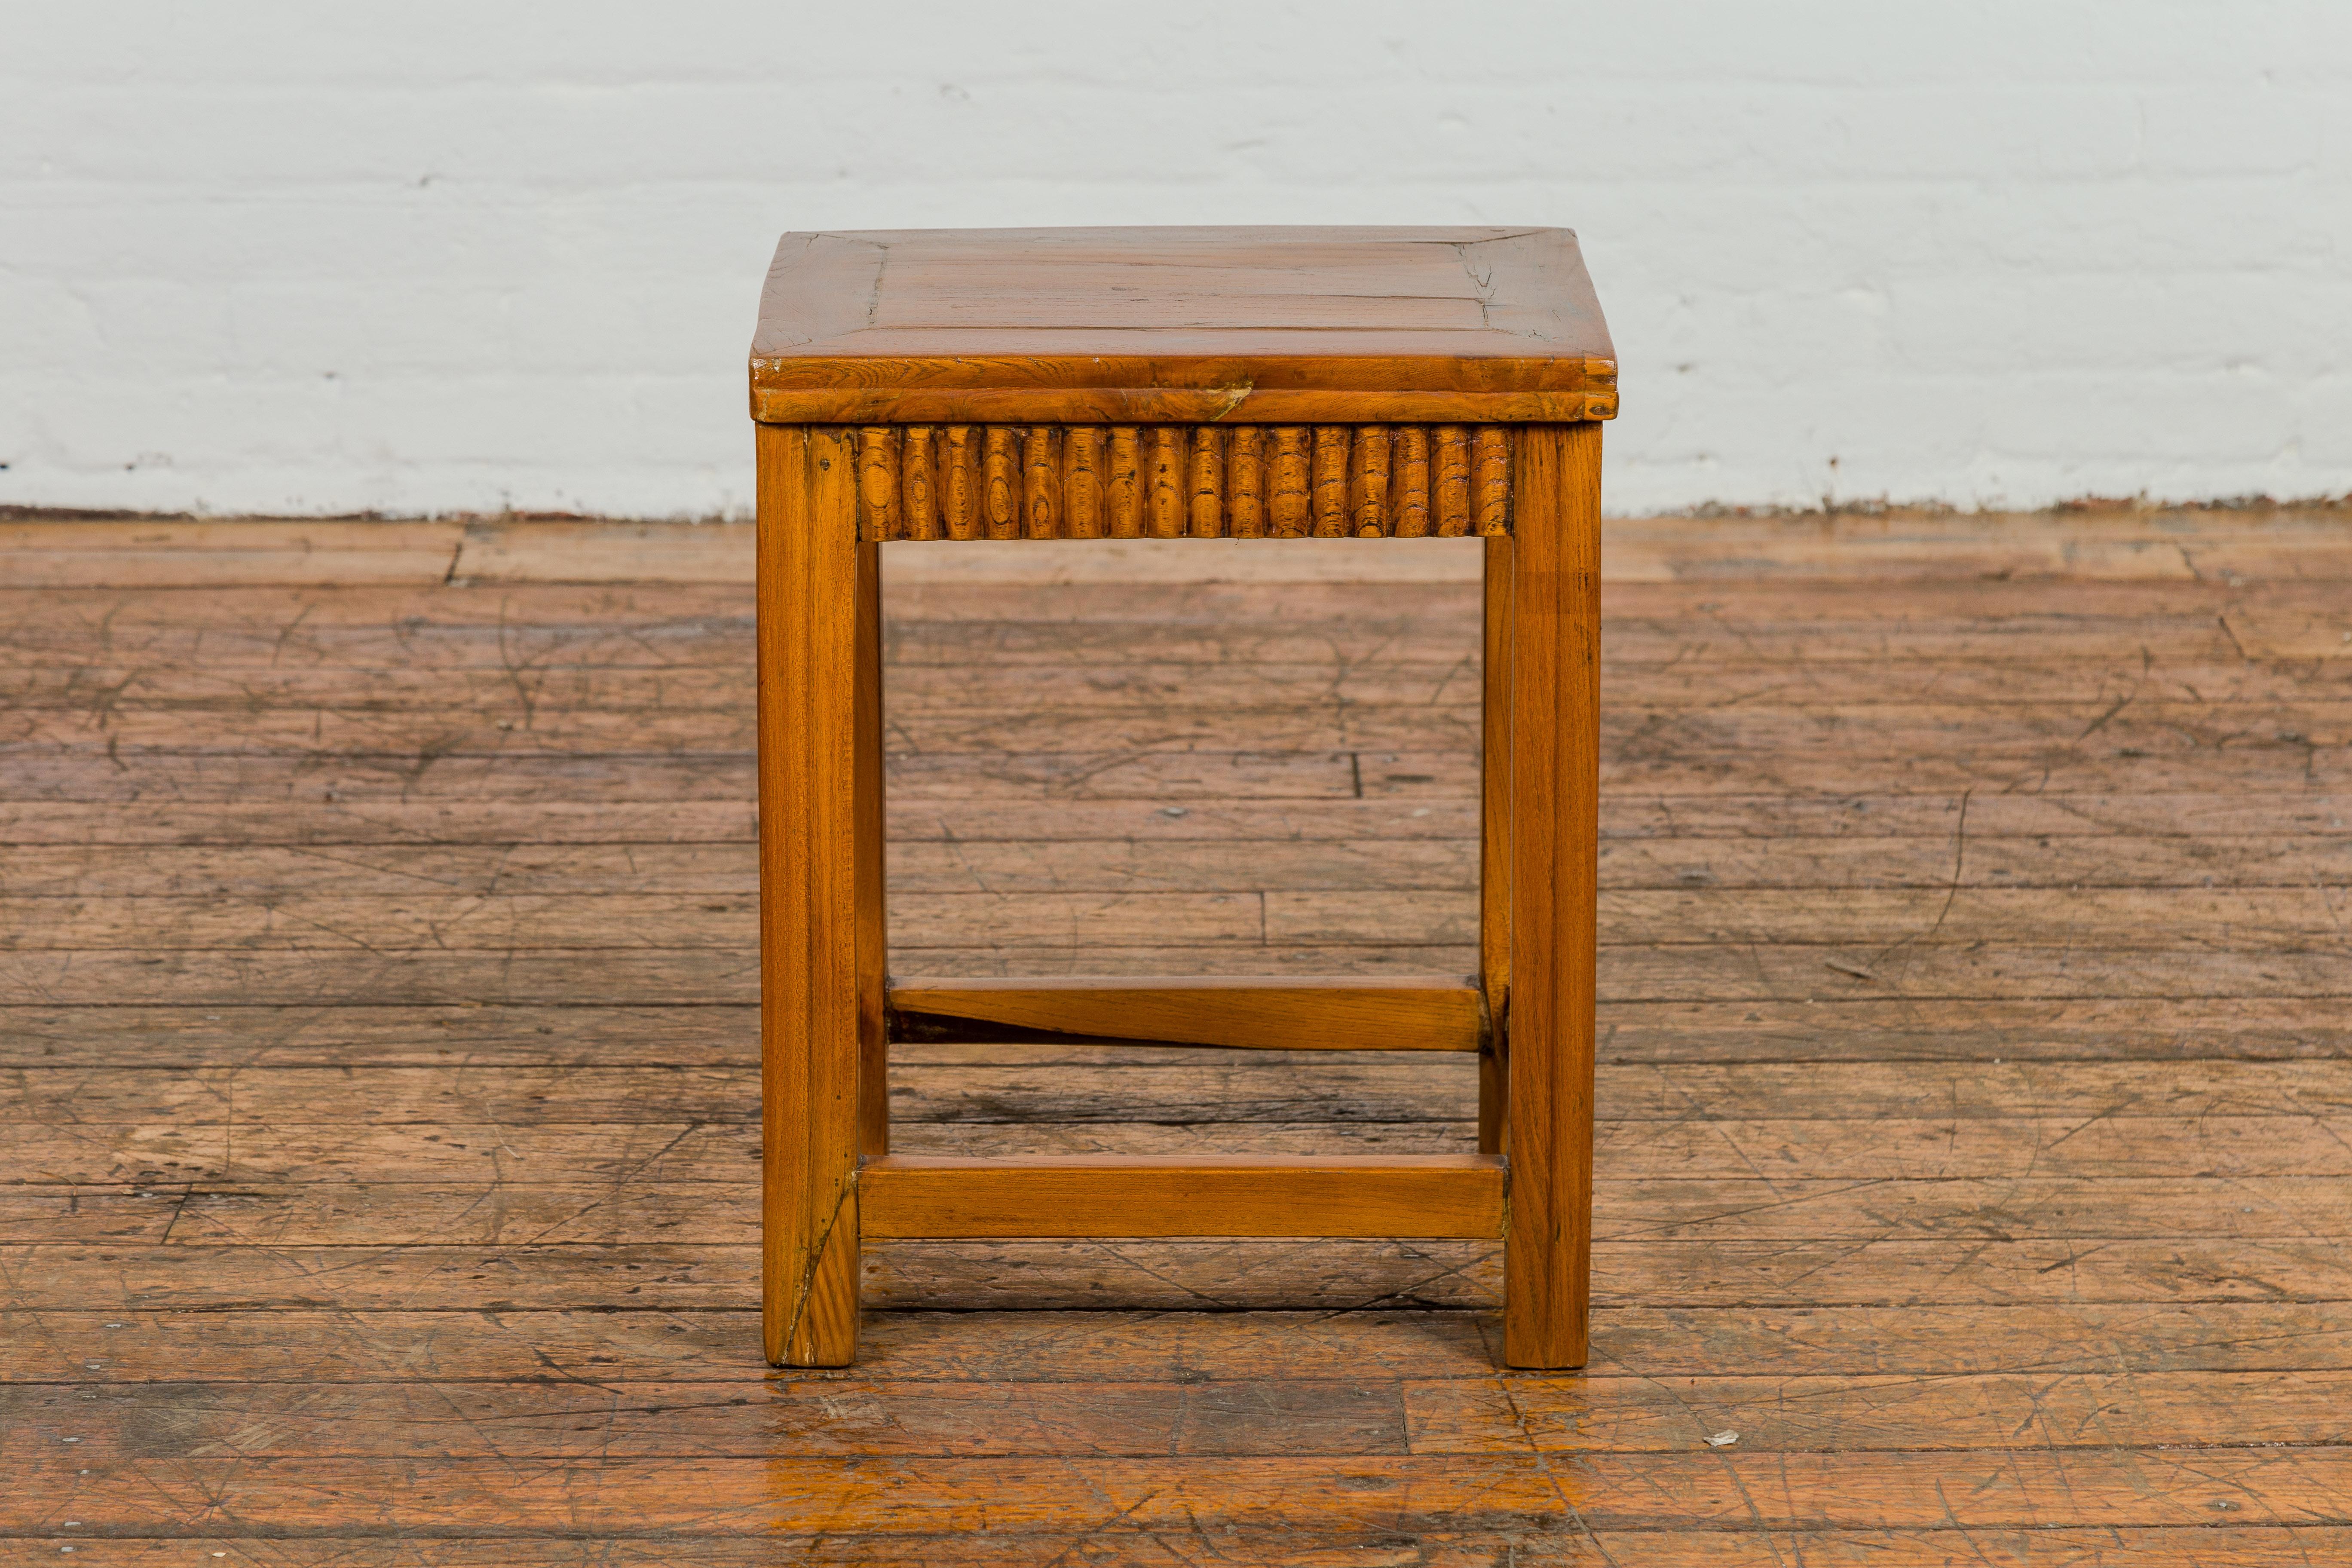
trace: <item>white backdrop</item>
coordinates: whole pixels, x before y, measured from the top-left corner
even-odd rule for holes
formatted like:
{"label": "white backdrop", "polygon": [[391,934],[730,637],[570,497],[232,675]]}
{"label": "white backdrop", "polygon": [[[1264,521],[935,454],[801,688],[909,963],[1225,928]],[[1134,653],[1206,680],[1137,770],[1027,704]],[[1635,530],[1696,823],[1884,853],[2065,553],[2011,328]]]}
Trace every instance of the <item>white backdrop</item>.
{"label": "white backdrop", "polygon": [[2022,506],[2090,493],[2175,499],[2352,490],[2352,5],[2343,0],[1800,0],[1467,5],[1327,3],[788,5],[771,1],[5,3],[0,100],[0,502],[284,512],[556,510],[654,516],[741,512],[750,494],[742,363],[767,254],[783,228],[1184,222],[1556,223],[1580,230],[1622,353],[1624,410],[1609,448],[1611,510],[1886,499]]}

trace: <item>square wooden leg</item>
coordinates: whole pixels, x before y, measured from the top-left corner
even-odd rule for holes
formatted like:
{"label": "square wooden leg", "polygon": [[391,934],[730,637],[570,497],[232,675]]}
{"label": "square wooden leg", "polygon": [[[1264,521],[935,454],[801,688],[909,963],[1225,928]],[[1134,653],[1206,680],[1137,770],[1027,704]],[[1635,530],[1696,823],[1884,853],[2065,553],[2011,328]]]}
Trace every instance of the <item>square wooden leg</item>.
{"label": "square wooden leg", "polygon": [[1509,675],[1512,657],[1509,619],[1513,541],[1506,535],[1484,538],[1483,650],[1480,874],[1480,989],[1487,1013],[1488,1027],[1479,1063],[1479,1152],[1499,1155],[1507,1153],[1508,1029],[1510,983],[1510,748]]}
{"label": "square wooden leg", "polygon": [[1600,424],[1525,426],[1517,446],[1508,620],[1508,947],[1507,1143],[1508,1154],[1505,1359],[1513,1367],[1580,1367],[1588,1356],[1597,917]]}
{"label": "square wooden leg", "polygon": [[856,579],[856,671],[854,756],[857,1016],[859,1074],[857,1115],[859,1152],[867,1158],[886,1154],[888,1147],[887,994],[887,802],[883,730],[882,624],[879,544],[862,542],[857,547]]}
{"label": "square wooden leg", "polygon": [[859,787],[863,779],[878,787],[878,754],[868,760],[863,741],[878,733],[877,670],[867,671],[860,631],[878,597],[860,582],[873,572],[872,548],[856,540],[853,449],[848,438],[821,427],[759,426],[757,606],[763,1127],[763,1339],[767,1359],[781,1365],[845,1365],[855,1359],[858,1323],[859,1229],[856,1184],[863,1088],[881,1028],[879,818]]}

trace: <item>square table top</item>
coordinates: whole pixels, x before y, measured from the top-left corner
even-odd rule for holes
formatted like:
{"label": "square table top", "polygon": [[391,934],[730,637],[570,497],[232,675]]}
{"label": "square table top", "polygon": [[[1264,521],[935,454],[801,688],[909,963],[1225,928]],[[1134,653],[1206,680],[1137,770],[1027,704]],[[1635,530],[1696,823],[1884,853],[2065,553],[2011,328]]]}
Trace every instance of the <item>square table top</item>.
{"label": "square table top", "polygon": [[1552,422],[1612,417],[1616,410],[1615,355],[1572,232],[1561,228],[1261,226],[919,230],[786,234],[780,242],[763,293],[751,363],[753,417],[771,423],[1100,422]]}

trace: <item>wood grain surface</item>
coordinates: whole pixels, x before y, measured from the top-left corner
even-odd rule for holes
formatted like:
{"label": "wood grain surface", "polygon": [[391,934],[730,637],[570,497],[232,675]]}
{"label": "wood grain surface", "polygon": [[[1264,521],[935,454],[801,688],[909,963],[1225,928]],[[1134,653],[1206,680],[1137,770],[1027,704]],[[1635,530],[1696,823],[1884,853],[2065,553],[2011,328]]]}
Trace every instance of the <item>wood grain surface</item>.
{"label": "wood grain surface", "polygon": [[774,423],[1045,421],[1108,424],[1569,421],[1614,416],[1616,360],[1572,232],[1559,228],[1164,227],[793,233],[782,237],[768,277],[751,359],[752,416]]}
{"label": "wood grain surface", "polygon": [[[941,512],[935,452],[979,449],[988,453],[985,537],[992,540],[1178,539],[1496,537],[1510,532],[1510,431],[1502,427],[1400,426],[1244,426],[1115,425],[1109,427],[908,425],[858,427],[857,536],[869,543],[982,537]],[[1277,455],[1312,453],[1304,481],[1289,469],[1269,514],[1263,455],[1269,442]],[[1475,483],[1465,470],[1431,492],[1426,454],[1432,447],[1458,454],[1456,468],[1475,460]],[[1106,527],[1102,451],[1108,446],[1111,507]]]}
{"label": "wood grain surface", "polygon": [[1310,1156],[1062,1154],[1002,1158],[896,1154],[867,1161],[859,1173],[861,1204],[876,1237],[1500,1237],[1503,1223],[1506,1171],[1496,1155],[1450,1153]]}
{"label": "wood grain surface", "polygon": [[1480,1050],[1486,1033],[1479,991],[1466,981],[1431,977],[1419,982],[1338,974],[1295,984],[1252,977],[1200,980],[1180,986],[1143,986],[1128,978],[1075,977],[1051,983],[1013,980],[902,981],[891,986],[887,999],[906,1037],[957,1037],[956,1021],[978,1021],[1012,1030],[1156,1042],[1272,1049]]}
{"label": "wood grain surface", "polygon": [[[1600,662],[1600,444],[1598,425],[1520,431],[1517,483],[1524,511],[1508,576],[1509,671],[1506,693],[1510,831],[1507,898],[1509,981],[1500,1105],[1486,1109],[1481,1122],[1498,1121],[1513,1179],[1506,1279],[1506,1364],[1522,1368],[1575,1368],[1586,1364],[1590,1287],[1596,959]],[[1486,470],[1509,454],[1482,431],[1476,447],[1482,493],[1494,482]]]}
{"label": "wood grain surface", "polygon": [[878,692],[858,667],[878,637],[876,548],[816,524],[851,512],[848,490],[872,481],[877,447],[885,472],[895,460],[895,440],[856,444],[837,431],[762,426],[759,434],[761,526],[756,677],[762,697],[758,742],[761,885],[791,892],[760,900],[758,961],[762,1063],[765,1347],[771,1362],[837,1366],[854,1360],[857,1328],[858,1215],[855,1170],[877,1121],[859,1112],[866,1080],[881,1078],[881,868],[867,864],[861,828],[878,825],[878,783],[859,742],[879,736]]}
{"label": "wood grain surface", "polygon": [[[1499,1374],[1501,1250],[1484,1238],[873,1240],[856,1368],[770,1373],[761,1362],[751,583],[725,531],[509,522],[397,530],[236,522],[5,524],[0,611],[0,1560],[314,1564],[1033,1563],[2323,1563],[2350,1556],[2352,962],[2352,561],[2338,517],[2091,513],[2073,518],[1612,522],[1604,563],[1593,1314],[1586,1371]],[[1003,509],[1024,560],[967,581],[883,570],[895,970],[904,976],[1468,974],[1498,958],[1480,945],[1481,605],[1477,584],[1255,577],[1070,582]],[[888,1069],[898,1156],[1449,1156],[1480,1149],[1476,1055],[1131,1046],[1035,1037],[899,1045]],[[942,431],[928,454],[941,537],[988,533],[986,444]],[[1066,426],[1055,478],[1098,463],[1101,549],[1150,549],[1150,494],[1122,501],[1113,430],[1075,456]],[[1317,517],[1312,423],[1294,450],[1257,438],[1265,520]],[[1477,473],[1468,437],[1428,453],[1431,495]],[[1241,430],[1225,432],[1220,506],[1239,506]]]}

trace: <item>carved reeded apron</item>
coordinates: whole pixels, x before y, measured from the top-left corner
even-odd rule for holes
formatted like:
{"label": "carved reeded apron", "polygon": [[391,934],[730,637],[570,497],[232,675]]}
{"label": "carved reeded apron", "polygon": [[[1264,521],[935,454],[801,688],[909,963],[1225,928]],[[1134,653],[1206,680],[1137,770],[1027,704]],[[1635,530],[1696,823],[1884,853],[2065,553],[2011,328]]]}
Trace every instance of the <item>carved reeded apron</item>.
{"label": "carved reeded apron", "polygon": [[[758,647],[765,1158],[765,1351],[779,1364],[846,1365],[856,1352],[860,1237],[1502,1237],[1506,1247],[1506,1362],[1519,1367],[1576,1367],[1586,1359],[1594,1003],[1601,424],[1616,412],[1614,355],[1570,232],[1559,229],[1148,228],[786,235],[769,275],[750,373],[759,445]],[[886,975],[878,550],[890,540],[1403,538],[1477,535],[1486,541],[1481,956],[1475,979],[893,981]],[[890,1037],[958,1028],[1046,1031],[1162,1044],[1479,1052],[1480,1152],[1439,1156],[933,1158],[888,1154],[885,1067]]]}

